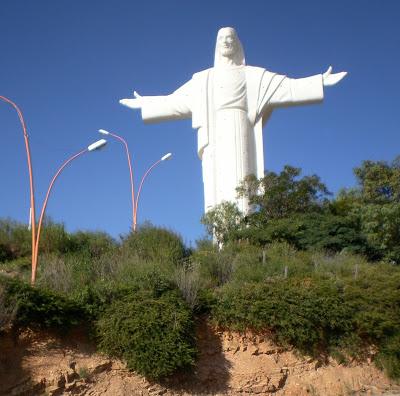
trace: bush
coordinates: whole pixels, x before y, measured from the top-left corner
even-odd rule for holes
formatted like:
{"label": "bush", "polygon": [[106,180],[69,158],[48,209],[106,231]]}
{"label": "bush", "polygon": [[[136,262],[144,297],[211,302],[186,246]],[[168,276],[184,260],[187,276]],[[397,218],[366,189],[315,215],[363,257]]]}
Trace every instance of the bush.
{"label": "bush", "polygon": [[[330,257],[314,253],[308,255],[315,261],[314,265],[308,262],[308,257],[303,257],[304,263],[298,253],[293,252],[291,258],[287,255],[289,262],[289,275],[287,279],[276,275],[265,277],[263,282],[251,280],[247,282],[243,278],[239,279],[234,275],[232,281],[215,291],[215,300],[211,302],[211,315],[216,324],[234,330],[254,329],[258,331],[271,332],[278,343],[294,346],[303,352],[310,353],[323,352],[327,353],[344,351],[348,355],[362,358],[368,345],[376,346],[379,352],[376,358],[377,365],[383,369],[393,378],[400,378],[400,288],[400,268],[385,263],[377,264],[370,264],[355,256],[341,255]],[[276,259],[284,256],[284,246],[274,245],[272,251],[268,251],[267,265],[273,273],[276,264]]]}
{"label": "bush", "polygon": [[115,300],[97,322],[97,331],[100,349],[113,356],[124,358],[129,368],[152,379],[168,376],[178,369],[193,365],[195,356],[193,333],[193,321],[190,310],[176,291],[168,291],[157,297],[151,291],[141,290],[136,292],[132,292],[120,300]]}
{"label": "bush", "polygon": [[103,232],[79,231],[69,235],[69,250],[73,252],[77,252],[82,255],[92,258],[98,258],[107,253],[113,250],[116,246],[116,242],[107,234]]}
{"label": "bush", "polygon": [[144,260],[154,261],[168,263],[175,263],[185,257],[187,252],[180,236],[169,230],[147,224],[140,227],[138,231],[132,232],[123,239],[122,248],[130,253],[139,257]]}
{"label": "bush", "polygon": [[13,256],[13,254],[11,250],[9,245],[3,242],[0,242],[0,263],[5,261],[12,260]]}
{"label": "bush", "polygon": [[66,294],[82,288],[88,284],[92,284],[96,279],[95,270],[97,261],[84,254],[83,255],[78,253],[61,255],[52,253],[54,254],[43,254],[40,258],[38,265],[37,285],[44,288],[50,289],[56,292]]}
{"label": "bush", "polygon": [[328,281],[321,280],[317,282],[310,279],[299,280],[295,279],[275,279],[264,283],[244,284],[240,286],[227,285],[217,292],[217,303],[212,310],[212,316],[218,325],[237,330],[243,330],[247,328],[272,332],[277,342],[286,345],[292,345],[304,352],[315,353],[322,349],[337,344],[341,336],[346,335],[351,332],[351,311],[343,302],[343,293],[340,286]]}
{"label": "bush", "polygon": [[220,251],[213,249],[208,250],[198,250],[192,257],[192,261],[198,265],[200,276],[203,282],[206,287],[213,287],[222,285],[229,281],[231,278],[233,270],[233,261],[235,256],[233,252],[228,249],[224,249]]}
{"label": "bush", "polygon": [[197,306],[198,300],[198,296],[201,286],[199,265],[198,265],[189,261],[188,262],[178,266],[175,271],[174,276],[174,282],[181,292],[183,297],[191,309],[193,309]]}
{"label": "bush", "polygon": [[125,249],[112,249],[99,257],[93,257],[77,252],[65,255],[48,254],[42,256],[38,268],[37,286],[47,288],[71,296],[80,295],[83,290],[94,289],[98,290],[112,288],[120,289],[127,287],[141,287],[150,289],[159,287],[164,288],[164,283],[171,287],[176,267],[171,263],[144,260]]}
{"label": "bush", "polygon": [[31,235],[26,225],[17,222],[9,219],[0,219],[0,262],[5,261],[12,260],[21,257],[30,255],[31,250]]}
{"label": "bush", "polygon": [[56,223],[49,218],[45,218],[43,223],[39,248],[39,252],[44,254],[55,253],[68,253],[70,246],[70,237],[68,233],[65,229],[64,224],[60,223]]}
{"label": "bush", "polygon": [[12,323],[15,317],[16,309],[16,304],[14,299],[7,297],[6,292],[4,285],[0,284],[0,333]]}
{"label": "bush", "polygon": [[18,274],[19,277],[25,279],[30,279],[31,275],[31,256],[25,256],[21,257],[17,257],[19,258],[9,260],[0,264],[2,270],[7,273],[11,273]]}
{"label": "bush", "polygon": [[396,334],[388,339],[386,341],[382,346],[377,356],[376,361],[378,367],[386,372],[387,375],[391,378],[400,378],[400,334]]}
{"label": "bush", "polygon": [[[109,251],[116,246],[115,241],[105,233],[101,232],[97,232],[79,231],[71,234],[66,231],[63,224],[53,222],[50,218],[46,218],[43,224],[42,229],[40,243],[40,254],[49,254],[53,253],[57,254],[78,253],[82,256],[85,255],[92,258],[97,258]],[[8,261],[30,256],[31,252],[31,232],[26,225],[9,219],[0,219],[0,262]]]}
{"label": "bush", "polygon": [[0,282],[3,286],[5,291],[5,301],[8,305],[11,301],[16,303],[17,309],[14,324],[18,327],[29,327],[66,329],[81,322],[84,318],[82,309],[74,302],[64,297],[53,292],[37,288],[33,288],[29,285],[16,279],[0,278]]}

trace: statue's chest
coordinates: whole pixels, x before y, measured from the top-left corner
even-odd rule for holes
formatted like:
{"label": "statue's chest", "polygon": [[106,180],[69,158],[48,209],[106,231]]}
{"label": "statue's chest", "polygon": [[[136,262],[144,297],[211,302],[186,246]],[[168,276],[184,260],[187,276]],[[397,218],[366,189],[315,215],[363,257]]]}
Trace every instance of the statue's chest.
{"label": "statue's chest", "polygon": [[246,84],[246,77],[244,67],[234,67],[236,68],[231,68],[219,70],[215,70],[213,82],[213,89],[214,103],[217,110],[234,108],[247,111]]}

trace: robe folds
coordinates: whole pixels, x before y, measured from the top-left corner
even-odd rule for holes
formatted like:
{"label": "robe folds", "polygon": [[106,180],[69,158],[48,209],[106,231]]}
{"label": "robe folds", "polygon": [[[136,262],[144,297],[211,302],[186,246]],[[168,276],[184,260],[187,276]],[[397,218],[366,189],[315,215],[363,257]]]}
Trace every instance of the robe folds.
{"label": "robe folds", "polygon": [[[274,108],[295,105],[317,103],[323,100],[323,82],[321,74],[305,78],[295,79],[267,71],[263,67],[243,66],[231,66],[240,70],[244,80],[239,89],[235,89],[220,77],[224,70],[212,68],[194,74],[191,80],[169,95],[163,96],[142,96],[142,118],[146,123],[192,118],[192,127],[198,130],[198,154],[202,162],[205,212],[223,201],[235,202],[243,213],[248,213],[249,207],[247,199],[236,197],[236,188],[246,175],[254,174],[259,178],[264,177],[264,162],[262,128],[270,116]],[[231,72],[228,66],[224,66],[226,72]],[[222,92],[224,99],[220,98]]]}

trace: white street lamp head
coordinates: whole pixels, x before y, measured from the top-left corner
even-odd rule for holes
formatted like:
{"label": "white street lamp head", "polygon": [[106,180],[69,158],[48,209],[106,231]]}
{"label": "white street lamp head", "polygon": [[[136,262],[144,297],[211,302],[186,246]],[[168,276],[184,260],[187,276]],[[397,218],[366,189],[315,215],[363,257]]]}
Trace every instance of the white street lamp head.
{"label": "white street lamp head", "polygon": [[161,161],[163,161],[171,159],[172,155],[172,153],[168,153],[164,155],[161,159]]}
{"label": "white street lamp head", "polygon": [[97,141],[88,146],[87,149],[90,153],[90,151],[98,150],[102,148],[106,145],[107,141],[105,139],[101,139]]}
{"label": "white street lamp head", "polygon": [[104,135],[108,135],[111,133],[103,129],[99,129],[98,132]]}

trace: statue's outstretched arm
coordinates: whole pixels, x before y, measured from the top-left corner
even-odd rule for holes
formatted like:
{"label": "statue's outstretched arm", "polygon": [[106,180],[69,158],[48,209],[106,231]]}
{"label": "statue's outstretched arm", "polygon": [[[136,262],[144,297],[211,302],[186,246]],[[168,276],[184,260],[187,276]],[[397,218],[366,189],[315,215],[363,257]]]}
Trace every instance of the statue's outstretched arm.
{"label": "statue's outstretched arm", "polygon": [[324,87],[335,85],[347,75],[347,72],[332,73],[332,67],[330,66],[325,73],[303,78],[288,78],[288,77],[276,74],[271,78],[267,79],[263,86],[268,87],[261,97],[266,98],[261,103],[260,109],[266,109],[268,105],[275,107],[282,107],[307,104],[318,103],[322,101],[324,96]]}
{"label": "statue's outstretched arm", "polygon": [[129,99],[123,99],[118,102],[128,108],[140,110],[144,122],[156,122],[170,120],[186,119],[191,117],[191,84],[190,81],[170,95],[154,96],[141,96],[135,90],[133,94],[135,98]]}
{"label": "statue's outstretched arm", "polygon": [[329,67],[325,73],[324,72],[322,76],[323,78],[323,85],[326,86],[331,86],[336,84],[344,78],[347,74],[347,72],[332,73],[332,66],[329,66]]}

